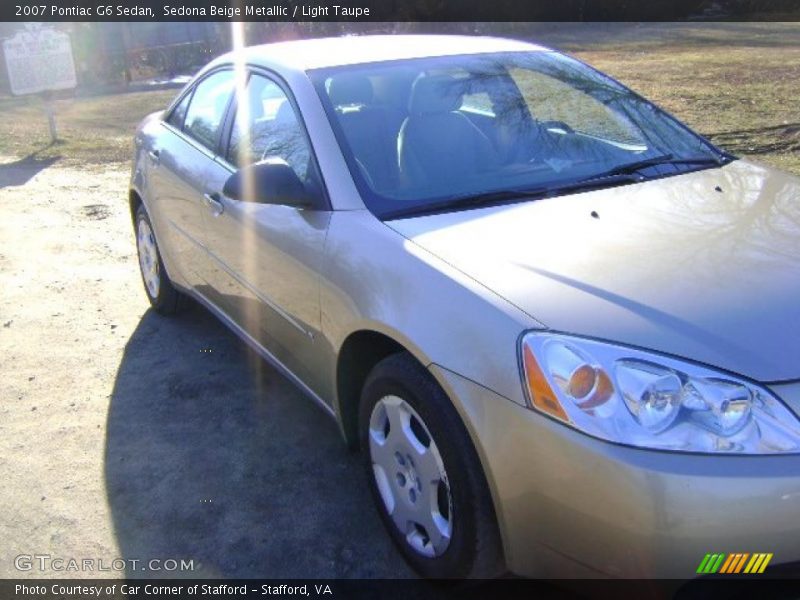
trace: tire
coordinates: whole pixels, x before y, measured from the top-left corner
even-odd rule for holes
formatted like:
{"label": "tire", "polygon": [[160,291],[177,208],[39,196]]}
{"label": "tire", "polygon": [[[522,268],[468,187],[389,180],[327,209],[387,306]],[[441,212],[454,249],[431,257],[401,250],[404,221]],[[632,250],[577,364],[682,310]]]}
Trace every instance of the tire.
{"label": "tire", "polygon": [[481,464],[464,425],[448,397],[426,369],[407,353],[399,353],[383,359],[371,371],[362,390],[359,413],[359,434],[364,466],[375,503],[385,527],[408,563],[420,576],[436,579],[493,578],[503,573],[502,548],[492,501]]}
{"label": "tire", "polygon": [[161,256],[150,219],[143,205],[140,205],[137,210],[135,221],[135,232],[140,271],[144,288],[151,305],[158,313],[168,316],[178,313],[184,305],[184,296],[174,286],[168,276]]}

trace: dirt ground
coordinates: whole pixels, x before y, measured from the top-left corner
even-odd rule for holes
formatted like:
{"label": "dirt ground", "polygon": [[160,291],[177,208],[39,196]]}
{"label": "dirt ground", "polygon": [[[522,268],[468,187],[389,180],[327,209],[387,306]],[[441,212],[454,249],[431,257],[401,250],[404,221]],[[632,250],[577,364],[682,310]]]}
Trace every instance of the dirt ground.
{"label": "dirt ground", "polygon": [[[407,577],[411,574],[385,535],[371,501],[357,456],[345,450],[334,421],[273,370],[260,366],[250,351],[203,309],[196,307],[177,319],[164,319],[151,311],[141,286],[125,198],[128,173],[124,166],[97,166],[87,170],[50,164],[17,163],[0,157],[0,515],[0,578],[104,576],[325,577]],[[195,571],[180,573],[127,570],[89,573],[49,570],[17,571],[15,557],[36,554],[67,559],[101,559],[108,568],[114,558],[194,560]]]}

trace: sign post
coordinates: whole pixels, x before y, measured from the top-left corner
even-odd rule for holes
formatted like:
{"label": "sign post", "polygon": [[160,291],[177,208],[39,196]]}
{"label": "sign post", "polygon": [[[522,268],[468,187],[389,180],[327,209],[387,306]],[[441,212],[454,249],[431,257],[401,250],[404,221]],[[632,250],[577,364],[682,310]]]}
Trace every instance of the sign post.
{"label": "sign post", "polygon": [[41,94],[49,126],[52,142],[57,141],[57,131],[53,106],[51,99],[52,91],[74,88],[77,84],[72,48],[68,34],[36,24],[30,24],[23,30],[3,42],[3,49],[12,95]]}
{"label": "sign post", "polygon": [[49,91],[42,92],[45,112],[47,116],[49,129],[52,143],[58,140],[54,109],[51,100],[51,95]]}

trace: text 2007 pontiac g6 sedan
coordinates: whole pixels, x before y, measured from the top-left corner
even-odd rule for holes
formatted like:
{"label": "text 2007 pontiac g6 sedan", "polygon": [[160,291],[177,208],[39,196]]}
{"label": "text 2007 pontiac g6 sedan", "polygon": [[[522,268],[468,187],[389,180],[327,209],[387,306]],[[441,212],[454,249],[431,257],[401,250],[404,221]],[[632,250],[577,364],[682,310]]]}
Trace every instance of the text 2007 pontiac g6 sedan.
{"label": "text 2007 pontiac g6 sedan", "polygon": [[172,314],[187,295],[202,303],[337,419],[346,442],[360,448],[379,513],[402,554],[420,574],[433,577],[491,576],[508,570],[530,576],[692,577],[706,553],[772,553],[771,567],[800,559],[800,180],[725,153],[637,94],[572,58],[531,44],[499,39],[438,36],[368,36],[274,44],[249,48],[217,58],[197,75],[166,111],[149,116],[138,129],[130,198],[144,287],[157,312]]}

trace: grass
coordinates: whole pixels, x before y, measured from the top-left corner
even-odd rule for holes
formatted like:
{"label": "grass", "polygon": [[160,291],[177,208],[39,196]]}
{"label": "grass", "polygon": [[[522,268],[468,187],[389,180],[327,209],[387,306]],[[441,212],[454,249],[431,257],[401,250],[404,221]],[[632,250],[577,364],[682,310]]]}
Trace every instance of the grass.
{"label": "grass", "polygon": [[[570,53],[609,74],[654,101],[722,147],[738,155],[747,155],[800,174],[800,104],[797,100],[800,78],[800,24],[760,23],[598,24],[549,24],[526,28],[525,35]],[[177,90],[166,90],[57,100],[55,106],[61,143],[50,146],[46,118],[38,98],[0,98],[0,154],[21,157],[33,154],[40,159],[59,157],[62,162],[85,164],[123,163],[130,160],[132,133],[143,116],[166,106]],[[487,24],[484,32],[520,36],[519,25]]]}
{"label": "grass", "polygon": [[718,145],[739,156],[748,156],[780,167],[800,175],[800,103],[797,98],[800,81],[800,24],[763,23],[665,24],[586,24],[565,26],[536,36],[541,42],[564,50],[609,74],[661,106]]}
{"label": "grass", "polygon": [[0,98],[0,154],[20,158],[31,156],[38,160],[58,158],[60,162],[72,164],[96,164],[123,163],[131,160],[133,135],[137,125],[145,115],[164,108],[176,94],[177,90],[153,91],[58,99],[54,103],[59,140],[57,144],[51,144],[47,120],[42,101],[37,97]]}

